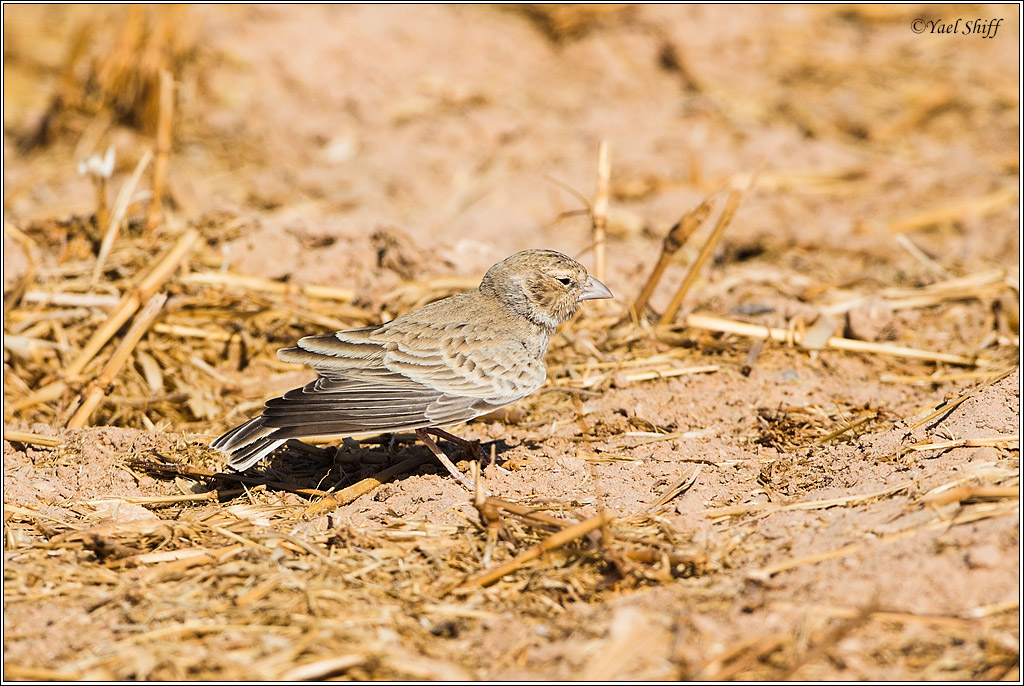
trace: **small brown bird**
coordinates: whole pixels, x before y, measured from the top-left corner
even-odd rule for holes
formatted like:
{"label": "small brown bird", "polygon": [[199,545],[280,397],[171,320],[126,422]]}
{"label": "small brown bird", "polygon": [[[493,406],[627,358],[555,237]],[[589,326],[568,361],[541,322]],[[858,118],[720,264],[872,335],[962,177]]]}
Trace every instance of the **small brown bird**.
{"label": "small brown bird", "polygon": [[377,326],[301,338],[296,346],[277,351],[281,361],[306,363],[319,373],[317,380],[266,402],[264,413],[217,438],[211,445],[228,456],[228,466],[237,471],[247,470],[290,438],[414,430],[456,477],[465,480],[428,436],[427,432],[453,439],[437,427],[464,422],[524,397],[541,387],[547,375],[543,358],[553,331],[575,313],[584,300],[613,297],[606,286],[586,272],[582,264],[552,250],[527,250],[514,254],[490,268],[477,289],[442,299]]}

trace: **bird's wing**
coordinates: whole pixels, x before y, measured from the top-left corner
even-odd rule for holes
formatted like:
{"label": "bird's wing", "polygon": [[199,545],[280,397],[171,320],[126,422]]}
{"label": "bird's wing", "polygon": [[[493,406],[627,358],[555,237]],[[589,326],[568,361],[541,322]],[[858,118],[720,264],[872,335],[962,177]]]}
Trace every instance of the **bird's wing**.
{"label": "bird's wing", "polygon": [[514,401],[538,389],[547,376],[541,354],[546,345],[535,345],[532,352],[517,332],[496,327],[461,322],[447,323],[428,323],[396,319],[388,326],[384,365],[390,370],[422,384],[449,394],[480,398],[499,405]]}
{"label": "bird's wing", "polygon": [[281,360],[308,364],[320,374],[318,379],[267,403],[263,416],[265,426],[279,428],[273,434],[279,438],[378,431],[405,430],[458,423],[480,415],[529,394],[544,382],[544,365],[519,344],[508,345],[506,336],[495,337],[492,329],[463,324],[436,325],[417,323],[386,329],[374,327],[300,339],[298,346],[281,350],[278,355]]}

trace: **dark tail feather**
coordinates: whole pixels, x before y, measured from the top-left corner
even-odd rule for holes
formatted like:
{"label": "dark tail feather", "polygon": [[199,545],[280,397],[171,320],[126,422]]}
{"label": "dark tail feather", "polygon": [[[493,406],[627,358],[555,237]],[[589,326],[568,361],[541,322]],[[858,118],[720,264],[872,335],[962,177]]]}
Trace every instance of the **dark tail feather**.
{"label": "dark tail feather", "polygon": [[262,415],[239,426],[216,439],[210,446],[228,456],[227,466],[233,470],[241,472],[246,470],[261,460],[286,441],[286,439],[273,438],[276,428],[264,426]]}

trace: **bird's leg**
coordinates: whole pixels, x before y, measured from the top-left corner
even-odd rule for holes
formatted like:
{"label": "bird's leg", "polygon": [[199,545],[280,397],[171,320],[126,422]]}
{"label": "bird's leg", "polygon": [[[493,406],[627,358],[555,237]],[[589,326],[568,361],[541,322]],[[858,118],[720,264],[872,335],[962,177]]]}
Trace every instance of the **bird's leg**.
{"label": "bird's leg", "polygon": [[417,438],[425,444],[428,448],[439,460],[456,480],[468,490],[472,492],[474,490],[473,485],[468,478],[459,471],[447,456],[437,445],[428,433],[438,431],[434,429],[416,429]]}
{"label": "bird's leg", "polygon": [[510,473],[508,469],[496,464],[494,455],[488,453],[483,449],[479,440],[469,440],[461,438],[443,430],[434,428],[427,428],[422,431],[434,434],[439,438],[443,438],[461,447],[468,452],[475,453],[481,467],[492,466],[500,472],[506,474]]}
{"label": "bird's leg", "polygon": [[483,449],[479,440],[469,440],[461,438],[443,430],[435,428],[426,428],[419,431],[432,434],[439,438],[442,438],[463,448],[468,452],[475,453],[477,458],[482,466],[488,463],[489,457]]}

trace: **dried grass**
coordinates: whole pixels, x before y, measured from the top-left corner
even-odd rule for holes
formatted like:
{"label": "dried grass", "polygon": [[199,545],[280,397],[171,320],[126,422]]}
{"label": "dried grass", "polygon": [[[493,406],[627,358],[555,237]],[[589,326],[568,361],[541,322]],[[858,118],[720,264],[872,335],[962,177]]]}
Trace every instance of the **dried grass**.
{"label": "dried grass", "polygon": [[124,123],[150,135],[158,132],[161,107],[161,73],[178,73],[195,58],[198,51],[197,23],[186,6],[167,5],[158,7],[135,6],[128,12],[113,13],[102,18],[98,13],[80,18],[68,39],[70,45],[62,69],[63,76],[47,110],[37,127],[21,141],[23,149],[49,144],[62,137],[80,135],[98,122],[105,128],[115,122]]}

